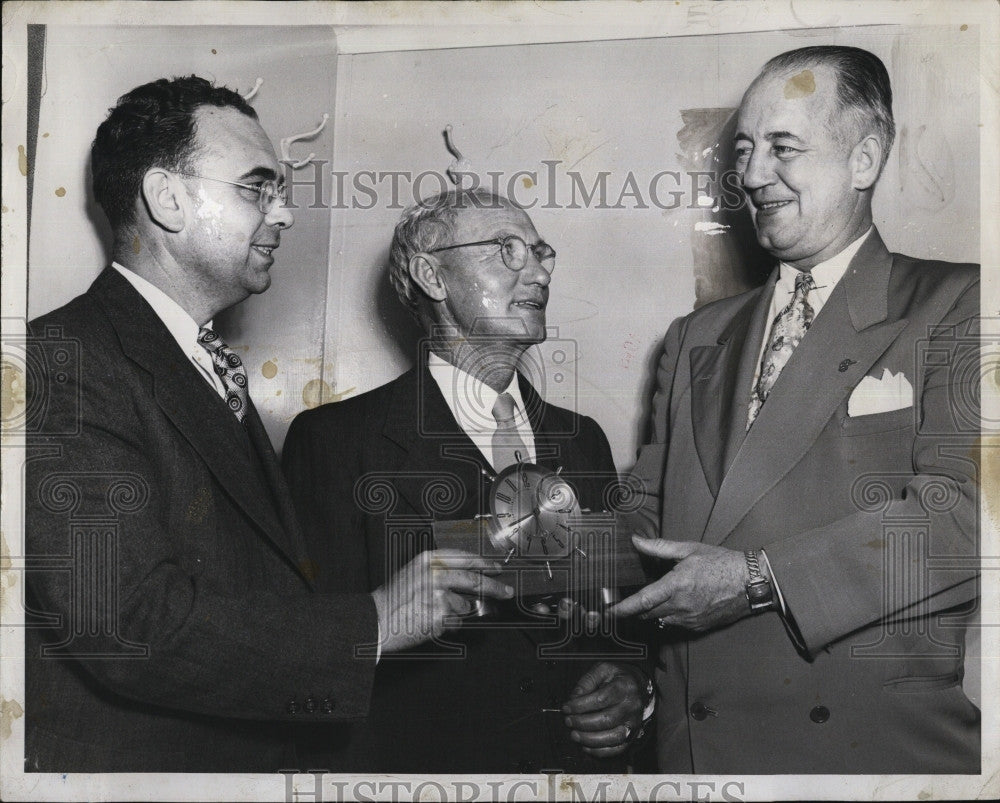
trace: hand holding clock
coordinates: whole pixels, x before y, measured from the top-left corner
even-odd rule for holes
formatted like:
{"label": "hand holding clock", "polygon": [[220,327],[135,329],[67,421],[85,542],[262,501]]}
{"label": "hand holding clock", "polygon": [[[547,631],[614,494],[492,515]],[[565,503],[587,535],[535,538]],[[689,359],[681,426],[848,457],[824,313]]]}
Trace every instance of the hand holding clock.
{"label": "hand holding clock", "polygon": [[440,549],[421,553],[401,569],[384,585],[372,592],[377,612],[382,652],[393,652],[409,648],[441,635],[446,629],[446,617],[454,618],[453,628],[459,624],[455,616],[467,613],[469,601],[462,593],[473,596],[480,595],[497,599],[510,599],[514,594],[513,588],[485,575],[499,573],[500,567],[493,561],[458,550]]}
{"label": "hand holding clock", "polygon": [[751,580],[744,552],[698,542],[685,542],[633,537],[635,548],[646,555],[677,562],[663,576],[609,609],[608,614],[617,617],[636,616],[641,619],[658,619],[661,626],[674,625],[697,631],[707,631],[738,620],[752,612],[748,604],[747,587]]}

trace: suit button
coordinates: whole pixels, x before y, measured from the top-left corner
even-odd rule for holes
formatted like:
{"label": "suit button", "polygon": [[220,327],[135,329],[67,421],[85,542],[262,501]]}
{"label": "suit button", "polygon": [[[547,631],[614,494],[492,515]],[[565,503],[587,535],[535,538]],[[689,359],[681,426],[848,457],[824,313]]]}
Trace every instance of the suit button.
{"label": "suit button", "polygon": [[287,706],[287,712],[292,715],[298,714],[299,709],[299,705],[296,699],[294,697],[288,701]]}
{"label": "suit button", "polygon": [[529,677],[525,677],[520,681],[519,686],[520,692],[527,693],[531,691],[533,687],[533,680]]}
{"label": "suit button", "polygon": [[701,701],[697,701],[690,706],[690,713],[693,718],[699,721],[705,720],[708,716],[717,716],[718,712],[707,706]]}
{"label": "suit button", "polygon": [[325,698],[322,702],[322,710],[324,714],[332,714],[334,709],[334,705],[333,701],[329,698]]}
{"label": "suit button", "polygon": [[311,714],[315,712],[317,708],[317,704],[315,699],[311,696],[305,700],[304,708],[306,712]]}
{"label": "suit button", "polygon": [[810,718],[814,723],[821,724],[826,722],[830,717],[830,712],[828,708],[824,706],[816,706],[810,710]]}

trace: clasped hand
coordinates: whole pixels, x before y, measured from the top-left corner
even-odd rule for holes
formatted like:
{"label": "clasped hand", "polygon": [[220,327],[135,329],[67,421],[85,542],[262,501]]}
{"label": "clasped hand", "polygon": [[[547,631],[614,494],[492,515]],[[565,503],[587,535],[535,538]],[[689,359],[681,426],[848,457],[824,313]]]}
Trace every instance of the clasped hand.
{"label": "clasped hand", "polygon": [[581,678],[571,694],[570,700],[562,707],[566,726],[571,729],[571,739],[581,745],[584,752],[599,758],[613,757],[625,751],[633,741],[632,736],[638,737],[645,705],[644,682],[638,669],[627,665],[601,662],[590,668]]}

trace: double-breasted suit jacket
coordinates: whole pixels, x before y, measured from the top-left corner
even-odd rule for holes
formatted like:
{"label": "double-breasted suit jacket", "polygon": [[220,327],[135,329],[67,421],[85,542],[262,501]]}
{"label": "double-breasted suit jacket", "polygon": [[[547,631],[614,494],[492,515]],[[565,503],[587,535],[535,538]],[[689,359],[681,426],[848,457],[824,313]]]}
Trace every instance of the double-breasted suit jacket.
{"label": "double-breasted suit jacket", "polygon": [[[653,441],[642,449],[634,473],[646,484],[652,514],[664,539],[701,541],[738,550],[764,547],[789,613],[788,629],[778,613],[751,616],[705,634],[667,633],[659,658],[658,756],[661,770],[706,773],[891,773],[978,772],[979,712],[963,692],[963,617],[977,595],[978,537],[978,266],[916,260],[889,252],[875,231],[860,249],[779,377],[753,426],[746,432],[748,402],[777,272],[763,288],[701,308],[670,326],[658,371]],[[849,399],[864,377],[884,378],[886,369],[913,387],[912,401],[868,415],[849,415]]]}

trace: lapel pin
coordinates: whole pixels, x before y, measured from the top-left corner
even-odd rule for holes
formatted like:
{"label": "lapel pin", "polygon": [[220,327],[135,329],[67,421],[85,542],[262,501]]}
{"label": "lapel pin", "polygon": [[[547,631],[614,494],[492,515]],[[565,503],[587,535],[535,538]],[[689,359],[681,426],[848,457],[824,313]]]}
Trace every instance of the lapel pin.
{"label": "lapel pin", "polygon": [[856,364],[857,361],[848,358],[840,362],[838,367],[838,371],[842,373],[846,372],[850,366]]}

